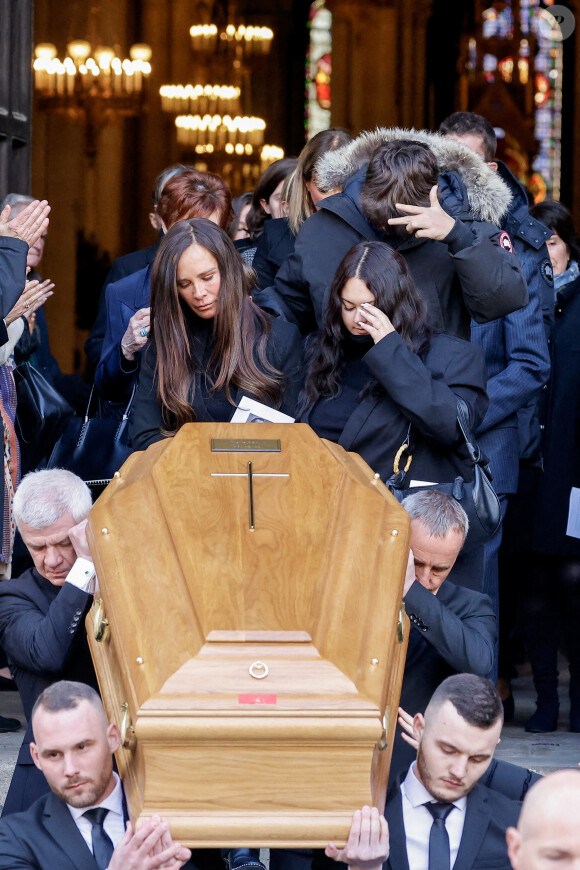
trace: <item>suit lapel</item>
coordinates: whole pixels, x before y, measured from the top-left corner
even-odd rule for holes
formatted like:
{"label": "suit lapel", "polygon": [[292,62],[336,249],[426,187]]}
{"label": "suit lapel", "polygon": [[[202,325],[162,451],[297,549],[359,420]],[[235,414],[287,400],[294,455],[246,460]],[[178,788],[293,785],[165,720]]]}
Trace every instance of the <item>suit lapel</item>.
{"label": "suit lapel", "polygon": [[400,789],[401,776],[390,792],[385,808],[385,817],[387,820],[389,828],[390,852],[387,866],[393,870],[409,870],[403,814],[402,807],[402,797]]}
{"label": "suit lapel", "polygon": [[69,864],[72,870],[97,870],[97,866],[92,854],[77,827],[65,803],[51,793],[47,798],[44,812],[42,818],[42,822],[48,835],[54,840],[56,844],[62,851],[67,863],[63,861],[58,870],[66,870]]}
{"label": "suit lapel", "polygon": [[477,786],[468,796],[467,800],[465,821],[459,849],[453,870],[469,870],[473,865],[487,831],[491,814],[491,809],[488,804],[483,789]]}

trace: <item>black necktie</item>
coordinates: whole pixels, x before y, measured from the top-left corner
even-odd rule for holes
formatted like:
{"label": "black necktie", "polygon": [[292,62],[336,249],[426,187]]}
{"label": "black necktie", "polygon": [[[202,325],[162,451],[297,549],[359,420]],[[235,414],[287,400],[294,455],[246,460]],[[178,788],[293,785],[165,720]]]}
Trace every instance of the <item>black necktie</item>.
{"label": "black necktie", "polygon": [[106,808],[98,807],[87,811],[83,815],[92,824],[92,841],[93,853],[98,870],[107,870],[114,850],[113,844],[109,836],[104,830],[103,824],[108,811]]}
{"label": "black necktie", "polygon": [[430,832],[429,841],[429,870],[450,870],[450,852],[449,837],[445,824],[445,820],[453,808],[454,804],[445,802],[439,802],[435,803],[429,802],[424,805],[433,817],[433,821]]}

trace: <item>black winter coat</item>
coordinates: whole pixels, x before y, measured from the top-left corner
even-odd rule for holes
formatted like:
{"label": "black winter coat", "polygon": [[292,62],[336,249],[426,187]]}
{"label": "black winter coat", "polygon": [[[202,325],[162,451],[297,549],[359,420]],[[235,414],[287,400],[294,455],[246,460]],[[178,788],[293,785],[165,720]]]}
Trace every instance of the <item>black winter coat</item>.
{"label": "black winter coat", "polygon": [[545,393],[541,413],[543,432],[543,470],[540,474],[534,528],[533,549],[540,552],[580,557],[580,539],[566,535],[571,487],[580,487],[580,277],[560,289],[555,310],[555,319],[550,338],[551,378]]}
{"label": "black winter coat", "polygon": [[[407,478],[433,482],[450,482],[459,474],[471,480],[470,468],[455,450],[463,443],[457,422],[456,396],[460,396],[467,402],[472,428],[477,428],[483,418],[488,404],[483,354],[478,347],[455,337],[444,335],[434,336],[423,361],[407,347],[397,332],[391,332],[376,344],[362,357],[372,376],[384,389],[386,393],[371,393],[362,398],[348,419],[338,443],[347,450],[358,453],[384,481],[392,475],[395,455],[406,437],[411,423],[414,447],[412,464]],[[300,419],[308,423],[312,407]]]}
{"label": "black winter coat", "polygon": [[297,323],[304,334],[324,325],[330,286],[338,265],[349,250],[361,240],[379,240],[388,242],[405,258],[411,273],[427,304],[429,321],[434,330],[470,339],[470,316],[480,323],[489,321],[518,309],[528,302],[527,290],[517,257],[499,245],[500,230],[491,224],[474,220],[469,210],[465,188],[458,173],[445,173],[439,179],[439,198],[446,211],[457,220],[444,242],[411,237],[397,243],[367,222],[357,202],[366,173],[364,166],[348,180],[342,193],[323,199],[317,212],[304,223],[296,239],[294,252],[281,266],[275,280],[275,293],[266,291],[255,299],[266,306],[273,298],[288,319]]}

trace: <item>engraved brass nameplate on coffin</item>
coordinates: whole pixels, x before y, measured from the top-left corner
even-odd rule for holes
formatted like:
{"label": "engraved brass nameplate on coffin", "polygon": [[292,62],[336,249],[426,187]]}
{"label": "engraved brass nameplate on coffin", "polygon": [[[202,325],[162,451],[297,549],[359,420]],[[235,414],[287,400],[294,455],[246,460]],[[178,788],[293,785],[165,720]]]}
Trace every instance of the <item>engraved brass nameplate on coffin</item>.
{"label": "engraved brass nameplate on coffin", "polygon": [[281,443],[280,439],[237,439],[211,438],[211,448],[212,452],[281,452]]}

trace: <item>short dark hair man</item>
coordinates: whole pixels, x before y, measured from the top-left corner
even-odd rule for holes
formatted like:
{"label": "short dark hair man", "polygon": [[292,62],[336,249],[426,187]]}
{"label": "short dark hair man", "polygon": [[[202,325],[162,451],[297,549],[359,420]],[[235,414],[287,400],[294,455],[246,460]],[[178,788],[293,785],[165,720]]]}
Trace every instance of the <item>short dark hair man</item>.
{"label": "short dark hair man", "polygon": [[123,793],[119,777],[113,770],[112,753],[120,747],[120,734],[116,725],[109,724],[97,692],[85,684],[62,681],[50,685],[37,699],[31,714],[35,740],[30,747],[34,763],[43,773],[51,789],[50,793],[39,798],[28,810],[0,820],[0,870],[12,870],[16,867],[32,870],[63,870],[84,868],[94,870],[154,870],[162,867],[168,870],[178,870],[191,856],[190,851],[173,842],[167,823],[158,817],[147,820],[135,833],[129,823],[126,830]]}
{"label": "short dark hair man", "polygon": [[517,828],[509,827],[507,833],[508,852],[513,870],[546,870],[551,867],[565,868],[569,870],[580,868],[580,773],[576,770],[561,770],[547,776],[534,785],[525,798]]}
{"label": "short dark hair man", "polygon": [[96,687],[96,679],[87,643],[84,618],[93,601],[94,571],[84,532],[85,521],[92,504],[90,491],[81,479],[69,471],[56,469],[33,472],[25,476],[15,494],[13,511],[16,524],[35,565],[16,579],[0,583],[0,643],[5,651],[21,697],[28,724],[2,815],[26,809],[34,799],[48,790],[47,782],[30,758],[29,745],[32,738],[31,713],[36,699],[48,685],[63,678],[84,682]]}
{"label": "short dark hair man", "polygon": [[500,698],[493,684],[484,678],[469,674],[459,674],[448,678],[437,688],[424,714],[419,713],[414,716],[414,732],[418,745],[417,757],[403,781],[399,781],[390,791],[385,810],[390,833],[391,849],[386,868],[394,870],[433,867],[466,870],[476,867],[509,870],[505,833],[508,827],[517,823],[521,804],[479,783],[492,761],[495,747],[499,741],[503,722],[503,710]]}

